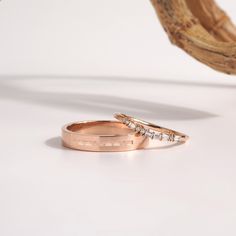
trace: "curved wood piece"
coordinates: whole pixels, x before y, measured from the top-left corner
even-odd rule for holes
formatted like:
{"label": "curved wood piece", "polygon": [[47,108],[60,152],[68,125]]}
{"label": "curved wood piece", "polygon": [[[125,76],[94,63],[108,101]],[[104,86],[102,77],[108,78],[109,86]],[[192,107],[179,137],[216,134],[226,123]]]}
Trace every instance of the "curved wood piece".
{"label": "curved wood piece", "polygon": [[233,24],[228,16],[218,6],[213,0],[151,0],[152,3],[158,15],[160,20],[172,43],[178,46],[184,50],[189,54],[198,60],[216,70],[230,74],[236,74],[236,28]]}

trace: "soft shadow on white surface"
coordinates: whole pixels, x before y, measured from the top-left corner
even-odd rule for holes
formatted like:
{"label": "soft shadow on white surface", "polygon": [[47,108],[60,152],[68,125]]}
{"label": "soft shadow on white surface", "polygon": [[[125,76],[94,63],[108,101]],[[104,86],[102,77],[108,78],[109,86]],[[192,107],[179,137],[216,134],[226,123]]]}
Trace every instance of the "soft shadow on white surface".
{"label": "soft shadow on white surface", "polygon": [[[28,77],[17,77],[0,77],[0,98],[20,101],[20,102],[46,106],[56,109],[71,110],[75,110],[79,112],[91,111],[100,114],[109,115],[117,111],[119,111],[141,117],[153,119],[166,120],[184,120],[205,119],[215,117],[218,115],[207,112],[191,108],[160,103],[153,101],[146,101],[142,99],[134,99],[120,96],[106,95],[106,89],[104,89],[104,94],[92,94],[77,92],[79,93],[71,92],[53,92],[32,90],[18,85],[14,85],[14,81],[18,82],[24,78],[30,80],[36,77]],[[120,81],[127,82],[129,78],[105,77],[106,78],[98,77],[73,77],[79,80],[94,80],[99,81],[106,80],[111,83],[114,81]],[[148,80],[132,79],[133,86],[135,87],[137,83],[148,83]],[[42,79],[41,87],[44,83],[42,77],[35,76],[39,79]],[[163,83],[163,81],[153,80],[156,83]],[[70,76],[66,77],[58,77],[63,79],[71,78]],[[167,81],[168,86],[172,81]],[[51,78],[49,75],[44,78]],[[173,81],[174,86],[177,83]],[[55,78],[55,82],[57,77],[51,77]]]}
{"label": "soft shadow on white surface", "polygon": [[[145,84],[168,85],[180,87],[208,87],[212,89],[216,88],[217,89],[236,89],[236,85],[231,83],[226,84],[221,82],[222,83],[214,83],[215,79],[213,77],[212,82],[213,83],[199,81],[199,82],[194,81],[193,78],[189,78],[189,81],[185,80],[166,78],[151,78],[147,77],[144,78],[140,77],[138,78],[122,76],[108,76],[78,75],[80,76],[72,75],[0,75],[0,81],[3,80],[20,79],[24,80],[45,79],[55,79],[53,80],[60,79],[58,80],[67,79],[73,79],[79,81],[101,81],[110,83],[117,82],[124,83],[128,82],[136,84]],[[196,77],[198,76],[193,76]]]}
{"label": "soft shadow on white surface", "polygon": [[61,137],[57,136],[59,137],[54,137],[49,139],[45,141],[45,144],[49,147],[62,150],[70,150],[68,149],[63,146],[61,141]]}

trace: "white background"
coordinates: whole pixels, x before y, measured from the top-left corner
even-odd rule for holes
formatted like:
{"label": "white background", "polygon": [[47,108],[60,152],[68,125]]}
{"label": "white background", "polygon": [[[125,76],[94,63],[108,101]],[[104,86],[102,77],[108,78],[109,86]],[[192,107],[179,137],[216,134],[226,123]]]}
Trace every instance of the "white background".
{"label": "white background", "polygon": [[[194,60],[179,49],[170,44],[157,19],[149,1],[134,0],[124,1],[40,0],[2,0],[0,4],[0,191],[0,236],[62,236],[66,235],[101,236],[151,236],[155,235],[168,236],[210,236],[236,236],[235,220],[236,216],[236,148],[235,132],[236,128],[236,78],[216,72]],[[191,140],[188,144],[167,149],[148,150],[122,153],[88,153],[64,149],[60,143],[60,126],[71,121],[90,119],[112,119],[112,114],[117,111],[124,112],[185,132],[191,136]],[[235,18],[236,4],[231,1],[221,1],[222,5]]]}

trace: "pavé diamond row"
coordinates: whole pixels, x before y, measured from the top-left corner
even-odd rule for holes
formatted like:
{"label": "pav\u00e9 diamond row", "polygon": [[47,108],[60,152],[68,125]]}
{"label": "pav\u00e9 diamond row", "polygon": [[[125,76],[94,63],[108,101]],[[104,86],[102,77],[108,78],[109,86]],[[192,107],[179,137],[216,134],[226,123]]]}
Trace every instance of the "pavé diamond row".
{"label": "pav\u00e9 diamond row", "polygon": [[123,118],[122,121],[125,125],[134,130],[135,130],[135,132],[139,133],[144,136],[148,137],[152,139],[157,139],[161,141],[178,142],[180,141],[181,137],[176,135],[172,133],[167,134],[165,133],[160,132],[151,130],[146,128],[140,124],[136,124],[138,123],[132,121],[127,118]]}

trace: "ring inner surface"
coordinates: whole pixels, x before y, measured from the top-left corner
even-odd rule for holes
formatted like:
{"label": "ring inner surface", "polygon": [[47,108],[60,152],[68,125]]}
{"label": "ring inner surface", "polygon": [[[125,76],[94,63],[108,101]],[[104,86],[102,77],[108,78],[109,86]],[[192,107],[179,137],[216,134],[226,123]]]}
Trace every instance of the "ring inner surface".
{"label": "ring inner surface", "polygon": [[107,136],[120,135],[120,136],[129,134],[133,134],[135,132],[123,124],[119,122],[115,121],[88,121],[90,122],[86,122],[76,123],[71,125],[67,127],[68,130],[74,132],[85,135],[96,135]]}

